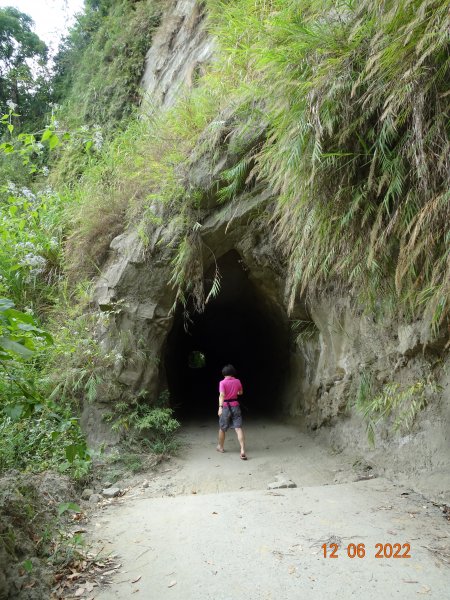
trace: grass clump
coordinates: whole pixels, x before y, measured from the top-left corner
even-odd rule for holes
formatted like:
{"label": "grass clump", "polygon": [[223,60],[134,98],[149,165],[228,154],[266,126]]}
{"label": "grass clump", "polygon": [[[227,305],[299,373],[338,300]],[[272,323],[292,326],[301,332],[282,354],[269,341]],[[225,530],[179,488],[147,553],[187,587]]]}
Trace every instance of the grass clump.
{"label": "grass clump", "polygon": [[[130,432],[134,434],[134,450],[138,446],[158,455],[169,455],[176,452],[179,444],[175,436],[180,424],[178,420],[173,417],[173,410],[166,406],[168,399],[162,396],[155,405],[149,405],[142,401],[142,397],[132,403],[120,402],[115,403],[115,410],[105,417],[112,425],[112,429],[121,433]],[[129,448],[133,449],[133,445]]]}
{"label": "grass clump", "polygon": [[403,385],[397,382],[388,382],[377,391],[373,380],[369,373],[363,373],[361,377],[356,402],[356,409],[361,413],[366,424],[367,435],[370,444],[375,445],[375,441],[378,423],[388,423],[389,428],[394,432],[407,432],[411,430],[419,413],[425,408],[438,391],[438,387],[432,379],[420,379],[409,385]]}
{"label": "grass clump", "polygon": [[118,133],[105,146],[98,160],[93,162],[84,172],[74,189],[67,192],[72,198],[71,211],[72,232],[67,245],[68,269],[78,277],[96,274],[106,259],[112,239],[131,225],[138,230],[145,245],[148,241],[149,231],[160,225],[176,220],[181,230],[185,230],[195,222],[202,194],[189,184],[187,174],[189,160],[197,142],[214,110],[212,99],[194,98],[183,99],[177,106],[163,114],[148,113],[142,117],[132,120],[124,131]]}

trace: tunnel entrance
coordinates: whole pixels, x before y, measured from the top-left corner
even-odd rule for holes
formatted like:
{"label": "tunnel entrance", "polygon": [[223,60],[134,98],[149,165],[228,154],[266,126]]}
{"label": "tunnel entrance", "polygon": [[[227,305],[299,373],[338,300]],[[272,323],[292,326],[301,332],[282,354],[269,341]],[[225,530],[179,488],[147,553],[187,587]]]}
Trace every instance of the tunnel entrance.
{"label": "tunnel entrance", "polygon": [[[219,294],[208,303],[203,313],[192,315],[186,329],[182,309],[176,314],[173,327],[168,337],[165,355],[165,368],[171,404],[178,418],[184,420],[201,417],[213,417],[217,414],[218,398],[218,386],[223,366],[230,363],[234,365],[243,384],[244,392],[242,399],[243,412],[255,417],[268,416],[281,412],[284,383],[288,380],[289,356],[289,327],[280,307],[266,298],[249,279],[247,270],[237,251],[230,251],[218,261],[221,283]],[[212,280],[213,272],[205,274],[206,283]]]}

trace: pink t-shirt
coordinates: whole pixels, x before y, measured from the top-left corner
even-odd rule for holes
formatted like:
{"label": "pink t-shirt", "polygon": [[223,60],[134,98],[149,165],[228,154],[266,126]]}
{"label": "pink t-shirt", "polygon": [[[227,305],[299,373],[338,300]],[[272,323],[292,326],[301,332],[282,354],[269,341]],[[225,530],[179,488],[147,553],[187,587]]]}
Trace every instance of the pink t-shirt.
{"label": "pink t-shirt", "polygon": [[242,385],[239,379],[232,377],[225,377],[219,384],[219,393],[224,394],[224,400],[236,400],[239,392],[242,392]]}

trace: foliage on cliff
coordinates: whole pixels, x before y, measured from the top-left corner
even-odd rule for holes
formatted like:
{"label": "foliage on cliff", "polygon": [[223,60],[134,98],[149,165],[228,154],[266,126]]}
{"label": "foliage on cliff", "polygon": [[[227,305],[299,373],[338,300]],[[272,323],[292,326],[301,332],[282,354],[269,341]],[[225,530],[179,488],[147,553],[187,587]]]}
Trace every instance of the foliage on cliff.
{"label": "foliage on cliff", "polygon": [[108,1],[87,3],[84,13],[80,16],[61,47],[55,61],[56,69],[54,80],[56,99],[63,104],[61,116],[71,128],[97,124],[109,130],[131,113],[140,100],[140,91],[139,86],[145,64],[145,55],[150,46],[153,32],[159,18],[159,10],[157,1],[142,0],[135,2],[128,0],[121,0],[117,2]]}
{"label": "foliage on cliff", "polygon": [[447,0],[404,0],[400,2],[315,0],[255,2],[251,1],[225,2],[211,0],[212,21],[222,49],[222,72],[234,82],[238,76],[244,83],[236,88],[243,112],[254,110],[255,104],[268,129],[263,145],[241,159],[253,163],[251,177],[269,184],[278,198],[275,217],[279,239],[288,261],[293,301],[298,292],[314,294],[335,283],[357,290],[372,307],[388,299],[417,314],[426,311],[435,327],[442,322],[449,309],[450,279],[450,230],[449,95],[449,5]]}
{"label": "foliage on cliff", "polygon": [[311,297],[331,287],[352,290],[370,310],[391,306],[410,317],[424,315],[436,329],[448,315],[450,288],[450,232],[449,95],[449,13],[447,0],[404,0],[400,2],[317,0],[286,1],[208,0],[211,28],[219,43],[218,57],[196,88],[181,99],[176,107],[162,117],[135,123],[105,152],[105,158],[85,173],[81,189],[79,234],[75,236],[75,248],[87,239],[97,239],[99,221],[83,218],[92,212],[86,184],[119,229],[141,213],[154,220],[155,205],[175,200],[176,205],[168,217],[185,220],[189,208],[198,209],[203,191],[193,189],[187,173],[195,155],[208,163],[211,173],[233,135],[244,142],[234,145],[234,165],[216,178],[222,203],[258,183],[270,188],[277,199],[274,219],[276,238],[287,259],[292,305],[299,294]]}

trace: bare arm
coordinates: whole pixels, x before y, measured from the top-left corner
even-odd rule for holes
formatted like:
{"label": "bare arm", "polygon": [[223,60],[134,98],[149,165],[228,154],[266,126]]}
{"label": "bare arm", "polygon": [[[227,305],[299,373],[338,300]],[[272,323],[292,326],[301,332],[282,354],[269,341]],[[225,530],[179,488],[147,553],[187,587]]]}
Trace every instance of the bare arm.
{"label": "bare arm", "polygon": [[222,412],[223,406],[224,397],[225,397],[224,393],[222,391],[219,396],[219,406],[218,415],[220,416]]}

